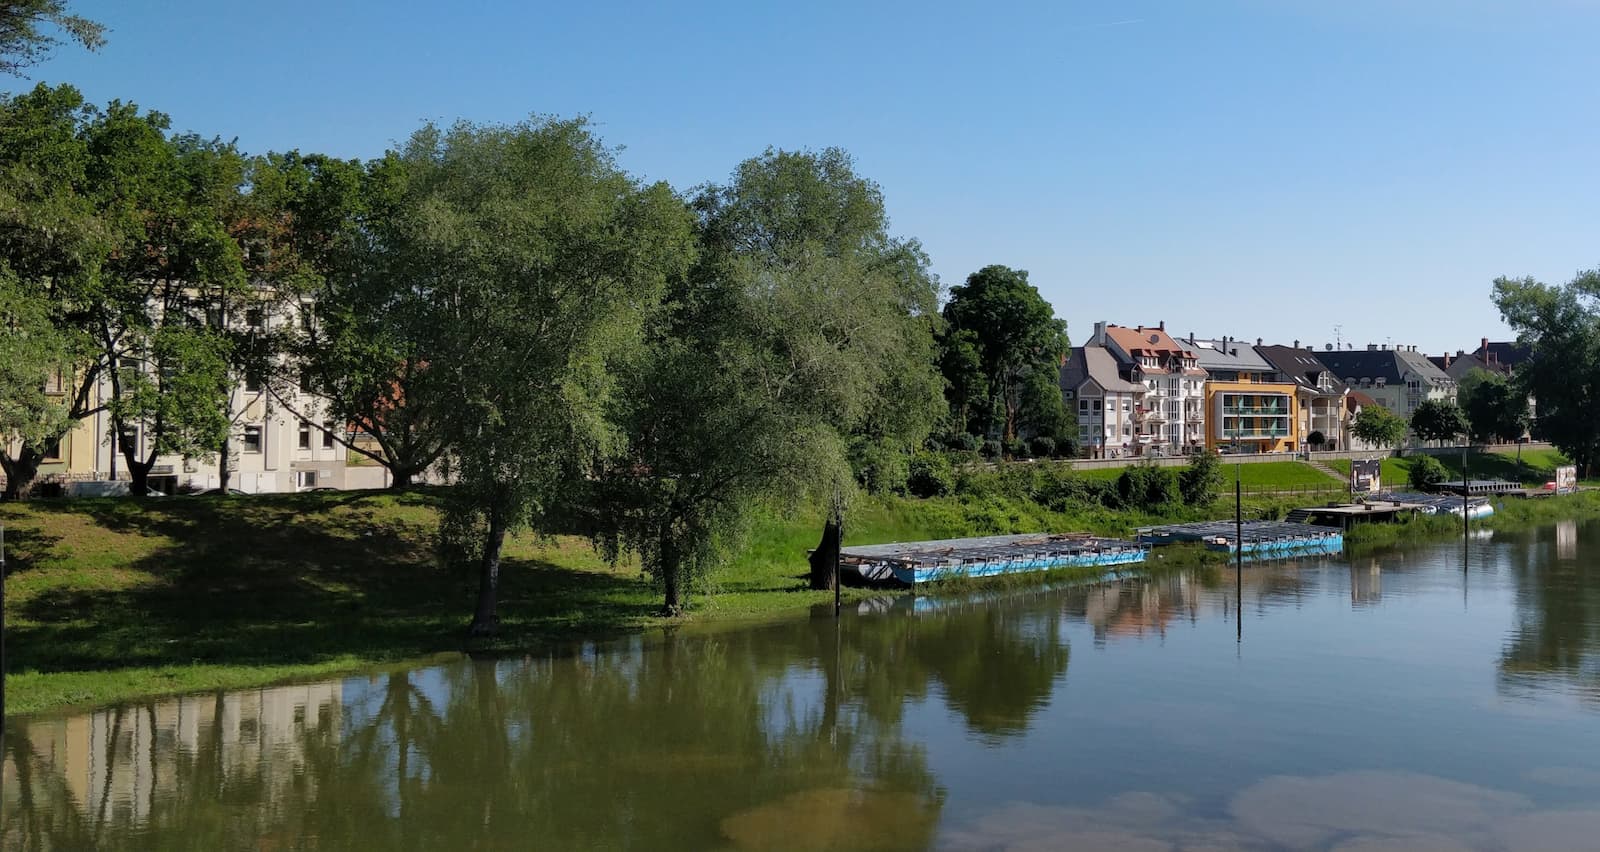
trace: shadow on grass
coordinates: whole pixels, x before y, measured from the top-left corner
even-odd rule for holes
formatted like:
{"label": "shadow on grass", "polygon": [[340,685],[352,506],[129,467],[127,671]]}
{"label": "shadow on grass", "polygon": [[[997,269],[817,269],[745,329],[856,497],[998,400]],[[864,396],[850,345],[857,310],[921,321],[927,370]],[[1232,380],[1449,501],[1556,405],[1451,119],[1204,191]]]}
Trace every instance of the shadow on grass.
{"label": "shadow on grass", "polygon": [[[20,569],[34,573],[31,590],[10,604],[9,667],[14,671],[58,672],[208,663],[235,665],[300,664],[350,657],[386,661],[483,646],[465,640],[465,628],[475,597],[475,578],[441,568],[433,556],[436,496],[425,493],[396,494],[332,492],[275,496],[41,502],[3,509],[9,537],[17,536]],[[576,633],[619,631],[648,622],[657,605],[654,591],[637,577],[564,566],[538,559],[510,558],[504,563],[500,602],[502,633],[486,645],[506,649]],[[114,569],[136,580],[106,583],[76,560],[71,539],[52,530],[75,518],[79,538],[100,537],[99,546],[115,552],[121,545],[137,555]]]}

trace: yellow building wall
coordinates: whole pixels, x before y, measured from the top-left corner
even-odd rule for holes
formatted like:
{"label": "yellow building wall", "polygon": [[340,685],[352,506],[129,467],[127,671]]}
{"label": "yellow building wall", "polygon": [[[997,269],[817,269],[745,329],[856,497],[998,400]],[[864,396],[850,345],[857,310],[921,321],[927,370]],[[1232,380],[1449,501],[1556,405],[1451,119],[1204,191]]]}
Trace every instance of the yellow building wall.
{"label": "yellow building wall", "polygon": [[1204,406],[1206,430],[1206,448],[1211,449],[1233,444],[1233,440],[1223,432],[1223,425],[1217,413],[1216,393],[1233,393],[1281,394],[1287,397],[1287,435],[1283,437],[1242,439],[1238,442],[1261,452],[1287,452],[1301,449],[1300,422],[1300,406],[1296,386],[1290,383],[1248,381],[1208,381],[1204,385]]}

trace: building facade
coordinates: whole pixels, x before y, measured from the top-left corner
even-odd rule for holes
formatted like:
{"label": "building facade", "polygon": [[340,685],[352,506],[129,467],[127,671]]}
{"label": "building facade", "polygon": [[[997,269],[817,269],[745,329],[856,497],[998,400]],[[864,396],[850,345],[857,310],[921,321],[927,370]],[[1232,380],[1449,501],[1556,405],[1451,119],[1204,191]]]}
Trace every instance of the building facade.
{"label": "building facade", "polygon": [[[1348,448],[1347,386],[1324,364],[1318,359],[1314,350],[1301,348],[1297,340],[1293,346],[1256,346],[1256,353],[1274,367],[1276,380],[1294,385],[1299,411],[1299,426],[1303,448],[1316,450],[1339,450]],[[1319,443],[1312,439],[1319,436],[1323,439]]]}
{"label": "building facade", "polygon": [[1277,381],[1276,370],[1248,343],[1234,338],[1200,339],[1192,335],[1177,341],[1195,353],[1197,363],[1208,374],[1204,386],[1205,446],[1210,449],[1247,453],[1295,452],[1301,445],[1299,400],[1294,384]]}
{"label": "building facade", "polygon": [[1137,455],[1152,453],[1174,455],[1198,451],[1205,446],[1205,390],[1206,372],[1199,366],[1193,351],[1181,345],[1165,331],[1164,322],[1155,327],[1124,327],[1097,321],[1091,344],[1105,348],[1117,361],[1119,374],[1125,380],[1145,387],[1142,404],[1134,409],[1136,428],[1132,448]]}
{"label": "building facade", "polygon": [[1407,418],[1426,400],[1455,401],[1457,382],[1412,346],[1393,347],[1370,344],[1364,349],[1329,349],[1317,353],[1318,359],[1353,391],[1357,390],[1398,416]]}
{"label": "building facade", "polygon": [[1090,345],[1072,348],[1061,368],[1062,401],[1077,411],[1080,447],[1091,458],[1114,458],[1133,455],[1138,429],[1135,413],[1141,408],[1146,388],[1121,377],[1116,360],[1103,346]]}

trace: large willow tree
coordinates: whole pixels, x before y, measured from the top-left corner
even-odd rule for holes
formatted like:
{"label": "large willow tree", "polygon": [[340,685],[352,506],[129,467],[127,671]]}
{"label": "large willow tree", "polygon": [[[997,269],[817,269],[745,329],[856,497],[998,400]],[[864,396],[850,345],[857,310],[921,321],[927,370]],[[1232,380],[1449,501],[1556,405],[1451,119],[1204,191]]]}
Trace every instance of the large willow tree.
{"label": "large willow tree", "polygon": [[638,345],[641,319],[658,300],[667,279],[680,276],[692,253],[691,217],[680,199],[665,185],[644,186],[621,170],[584,121],[537,119],[510,126],[458,124],[447,129],[425,126],[395,156],[402,175],[392,214],[375,222],[374,247],[383,253],[394,287],[424,296],[433,308],[425,323],[412,326],[423,362],[448,390],[449,469],[455,481],[444,523],[446,539],[477,553],[481,584],[471,630],[475,635],[494,631],[502,545],[508,532],[526,526],[548,531],[551,517],[579,476],[580,461],[608,452],[615,442],[603,413],[614,387],[608,363]]}
{"label": "large willow tree", "polygon": [[626,439],[625,452],[606,459],[597,472],[601,537],[616,551],[633,550],[662,585],[667,611],[681,609],[690,582],[714,566],[760,507],[772,498],[819,497],[832,505],[836,526],[853,485],[846,447],[853,438],[892,441],[908,448],[924,439],[942,404],[931,350],[936,287],[917,243],[891,237],[879,187],[855,174],[847,154],[831,148],[819,153],[770,151],[741,165],[728,185],[704,188],[695,201],[701,254],[689,275],[677,281],[651,321],[644,345],[618,365],[624,391],[612,397],[611,417]]}

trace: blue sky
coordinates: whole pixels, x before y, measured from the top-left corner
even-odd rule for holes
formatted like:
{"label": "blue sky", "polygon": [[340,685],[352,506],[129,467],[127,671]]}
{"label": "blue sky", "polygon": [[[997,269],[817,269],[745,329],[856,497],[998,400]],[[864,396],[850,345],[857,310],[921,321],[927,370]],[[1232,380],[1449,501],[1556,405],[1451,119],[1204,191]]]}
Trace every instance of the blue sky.
{"label": "blue sky", "polygon": [[631,172],[683,188],[727,177],[737,162],[764,149],[839,146],[855,154],[858,170],[883,185],[896,233],[920,238],[946,286],[990,262],[1025,268],[1080,342],[1097,319],[1280,342],[1333,340],[1414,344],[1434,354],[1507,334],[1487,296],[1494,276],[1530,274],[1554,282],[1600,263],[1600,122],[1600,0],[1197,0],[1007,3],[870,2],[732,3],[301,2],[247,3],[74,0],[73,9],[109,25],[109,44],[97,55],[66,47],[32,73],[35,80],[76,83],[94,102],[120,98],[169,113],[178,128],[235,138],[249,152],[291,148],[370,158],[426,120],[514,121],[531,113],[590,114]]}

